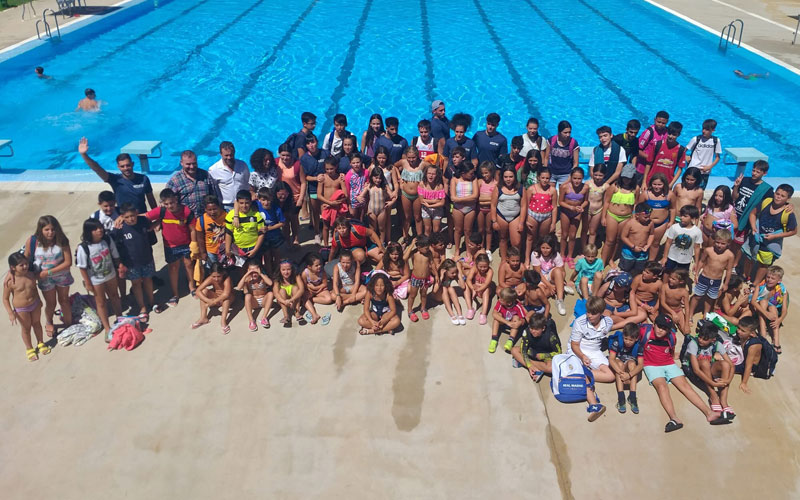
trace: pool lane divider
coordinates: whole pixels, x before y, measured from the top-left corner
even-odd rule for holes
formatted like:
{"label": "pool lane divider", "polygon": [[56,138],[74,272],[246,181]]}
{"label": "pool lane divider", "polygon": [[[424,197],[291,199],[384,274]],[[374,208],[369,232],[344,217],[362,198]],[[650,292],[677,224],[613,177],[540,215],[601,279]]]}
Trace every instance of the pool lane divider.
{"label": "pool lane divider", "polygon": [[430,27],[426,2],[428,0],[420,0],[420,17],[422,32],[422,40],[425,64],[426,68],[425,77],[425,86],[427,101],[431,102],[437,97],[436,92],[434,68],[432,57],[432,46],[430,32]]}
{"label": "pool lane divider", "polygon": [[228,119],[234,114],[242,103],[250,96],[263,72],[276,60],[279,53],[286,45],[301,24],[309,15],[318,2],[318,0],[312,0],[305,9],[295,20],[283,36],[273,48],[269,55],[265,54],[264,60],[255,68],[251,71],[249,79],[241,88],[237,97],[233,102],[229,104],[228,109],[219,115],[215,119],[212,126],[198,142],[191,149],[194,151],[203,150],[207,150],[211,143],[226,124]]}
{"label": "pool lane divider", "polygon": [[[665,64],[673,69],[691,83],[731,110],[738,117],[748,121],[753,129],[765,135],[775,142],[793,150],[798,146],[784,140],[783,135],[765,126],[759,119],[745,111],[716,92],[711,88],[702,83],[702,81],[685,70],[672,60],[664,56],[657,50],[626,28],[604,14],[583,0],[576,0],[595,14],[620,31],[633,41],[658,58]],[[794,157],[780,155],[781,158],[790,161],[796,161]]]}
{"label": "pool lane divider", "polygon": [[321,130],[320,134],[327,134],[333,125],[333,117],[339,109],[339,103],[349,82],[349,80],[355,65],[355,56],[360,46],[361,38],[370,11],[374,0],[367,0],[363,8],[352,39],[351,40],[339,74],[337,78],[338,83],[331,96],[331,103],[325,113],[325,121]]}
{"label": "pool lane divider", "polygon": [[589,67],[609,91],[616,95],[620,102],[626,106],[633,116],[645,123],[648,121],[650,114],[638,109],[633,102],[622,90],[615,82],[604,75],[602,69],[596,64],[567,36],[566,36],[550,18],[530,0],[523,0],[562,40],[581,60],[585,65]]}
{"label": "pool lane divider", "polygon": [[502,44],[499,37],[492,26],[486,13],[483,9],[478,0],[472,0],[491,39],[495,45],[498,53],[501,57],[512,80],[517,89],[519,97],[521,98],[527,109],[530,117],[538,117],[540,124],[540,128],[542,135],[547,136],[546,127],[544,123],[546,119],[536,105],[527,88],[520,74],[515,68],[512,60],[508,52]]}

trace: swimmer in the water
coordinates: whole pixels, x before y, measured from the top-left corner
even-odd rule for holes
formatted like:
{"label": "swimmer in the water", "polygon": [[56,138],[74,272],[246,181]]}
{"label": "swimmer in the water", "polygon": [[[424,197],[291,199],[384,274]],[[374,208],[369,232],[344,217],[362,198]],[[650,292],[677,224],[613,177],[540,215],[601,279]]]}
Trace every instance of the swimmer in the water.
{"label": "swimmer in the water", "polygon": [[38,78],[43,79],[51,79],[52,77],[44,74],[44,68],[40,66],[35,67],[35,72]]}
{"label": "swimmer in the water", "polygon": [[737,77],[748,80],[755,80],[759,78],[765,78],[769,77],[769,72],[762,74],[753,73],[745,74],[741,70],[736,69],[738,70],[734,70],[734,73]]}
{"label": "swimmer in the water", "polygon": [[95,112],[100,110],[101,101],[97,101],[95,91],[88,87],[85,91],[85,95],[86,97],[80,100],[77,106],[76,111],[81,110],[91,112]]}

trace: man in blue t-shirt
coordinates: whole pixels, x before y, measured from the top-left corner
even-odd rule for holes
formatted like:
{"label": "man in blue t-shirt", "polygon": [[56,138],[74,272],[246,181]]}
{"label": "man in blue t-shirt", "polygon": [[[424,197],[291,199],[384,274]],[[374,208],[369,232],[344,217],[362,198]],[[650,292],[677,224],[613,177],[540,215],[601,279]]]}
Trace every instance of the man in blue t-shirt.
{"label": "man in blue t-shirt", "polygon": [[453,150],[458,147],[463,148],[466,154],[465,160],[471,162],[477,167],[478,164],[477,149],[473,140],[466,137],[466,132],[468,125],[454,116],[454,136],[445,140],[442,155],[448,159],[448,166],[452,169],[453,166],[452,157]]}
{"label": "man in blue t-shirt", "polygon": [[500,116],[496,113],[490,113],[486,119],[486,129],[483,131],[479,131],[474,135],[473,140],[478,150],[477,156],[479,164],[485,161],[490,161],[497,166],[499,157],[508,153],[507,139],[501,134],[497,130],[500,120]]}
{"label": "man in blue t-shirt", "polygon": [[300,162],[307,180],[307,187],[309,196],[311,223],[316,234],[320,231],[319,221],[321,210],[321,206],[317,196],[318,183],[317,177],[325,173],[324,167],[325,161],[329,155],[325,150],[318,149],[318,138],[311,132],[306,139],[306,153],[301,157]]}
{"label": "man in blue t-shirt", "polygon": [[445,114],[445,105],[443,101],[439,100],[434,100],[431,105],[432,116],[431,120],[431,135],[436,142],[436,152],[442,155],[443,153],[446,140],[450,138],[450,123]]}
{"label": "man in blue t-shirt", "polygon": [[401,159],[405,150],[408,146],[408,141],[398,134],[399,120],[395,117],[387,117],[385,121],[385,133],[376,139],[375,150],[380,146],[386,147],[389,151],[389,157],[390,163],[395,163]]}
{"label": "man in blue t-shirt", "polygon": [[157,206],[150,181],[146,175],[134,173],[132,158],[128,153],[117,154],[116,161],[120,174],[110,173],[105,170],[93,159],[88,154],[89,147],[88,141],[85,137],[80,140],[78,151],[84,161],[103,181],[108,183],[115,195],[118,207],[128,203],[132,203],[141,214],[147,212],[145,198],[151,209]]}

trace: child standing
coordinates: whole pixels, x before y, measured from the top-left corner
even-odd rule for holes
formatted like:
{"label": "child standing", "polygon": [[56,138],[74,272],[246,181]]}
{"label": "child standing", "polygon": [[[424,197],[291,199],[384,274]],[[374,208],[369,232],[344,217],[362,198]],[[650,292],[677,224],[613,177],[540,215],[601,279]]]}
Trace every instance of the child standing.
{"label": "child standing", "polygon": [[345,183],[343,177],[337,172],[337,161],[333,158],[329,158],[325,160],[325,175],[318,180],[319,184],[317,197],[321,205],[322,233],[322,246],[326,248],[329,244],[329,234],[337,217],[342,214],[348,212]]}
{"label": "child standing", "polygon": [[720,229],[724,229],[729,231],[733,235],[734,229],[737,225],[738,221],[735,214],[731,191],[729,187],[724,185],[719,185],[714,191],[708,202],[706,209],[702,217],[702,229],[704,237],[704,246],[708,247],[712,245],[715,232]]}
{"label": "child standing", "polygon": [[520,329],[524,327],[526,323],[526,316],[524,308],[518,298],[516,291],[511,288],[502,288],[498,295],[498,301],[492,313],[493,321],[490,344],[488,350],[490,354],[495,352],[502,333],[508,332],[509,338],[504,345],[504,350],[509,353],[517,338]]}
{"label": "child standing", "polygon": [[[361,284],[361,280],[360,263],[353,258],[352,252],[348,249],[343,249],[340,254],[338,262],[334,268],[333,275],[333,294],[338,312],[341,312],[346,305],[356,304],[363,300],[367,290]],[[400,255],[402,261],[402,252]]]}
{"label": "child standing", "polygon": [[654,229],[654,244],[650,247],[649,258],[651,261],[657,259],[663,237],[667,229],[674,222],[674,216],[671,208],[674,197],[674,193],[666,189],[667,184],[666,177],[662,174],[654,174],[644,190],[640,194],[638,201],[646,203],[651,209],[650,219],[653,223]]}
{"label": "child standing", "polygon": [[117,210],[115,194],[111,191],[101,191],[98,196],[98,203],[99,209],[91,214],[90,217],[99,220],[103,225],[105,230],[109,232],[114,228],[115,222],[120,215],[119,211]]}
{"label": "child standing", "polygon": [[[272,292],[273,280],[268,277],[262,270],[260,263],[257,259],[249,259],[244,266],[246,270],[236,287],[238,289],[244,291],[245,312],[248,318],[250,331],[257,331],[258,323],[265,329],[270,327],[268,316],[273,302],[274,297]],[[262,309],[263,312],[254,316],[253,309]],[[262,316],[257,324],[258,315]]]}
{"label": "child standing", "polygon": [[258,192],[255,207],[261,214],[264,220],[264,238],[261,247],[261,255],[268,274],[272,272],[275,267],[275,263],[278,258],[282,258],[286,252],[285,246],[286,242],[283,230],[286,220],[282,211],[275,201],[273,193],[268,188],[260,188]]}
{"label": "child standing", "polygon": [[575,265],[573,259],[575,243],[579,226],[587,224],[586,209],[589,203],[588,198],[589,186],[584,181],[584,170],[579,167],[572,170],[570,177],[570,182],[564,183],[560,186],[558,203],[561,211],[561,253],[567,266],[574,269]]}
{"label": "child standing", "polygon": [[469,239],[477,212],[475,211],[476,203],[479,197],[479,189],[475,165],[466,161],[450,180],[449,193],[453,204],[454,240],[455,256],[461,252],[461,236],[464,235],[465,240]]}
{"label": "child standing", "polygon": [[106,343],[110,341],[110,330],[108,306],[110,300],[114,315],[121,316],[121,303],[117,289],[117,276],[116,272],[119,262],[119,256],[117,248],[113,240],[107,235],[101,223],[94,219],[88,219],[83,223],[81,242],[76,251],[76,265],[80,270],[86,289],[94,293],[98,315],[105,330]]}
{"label": "child standing", "polygon": [[648,151],[647,164],[644,174],[645,182],[649,182],[652,175],[656,173],[663,173],[667,178],[670,189],[680,177],[681,172],[685,165],[685,154],[686,148],[680,145],[676,139],[680,136],[682,129],[682,125],[678,122],[672,121],[667,128],[667,135],[666,140],[656,142],[653,148]]}
{"label": "child standing", "polygon": [[432,259],[429,238],[423,235],[417,238],[411,246],[412,250],[410,261],[412,271],[410,276],[407,307],[410,321],[415,322],[420,321],[414,310],[414,305],[418,293],[420,295],[421,309],[421,315],[424,320],[428,320],[430,316],[427,310],[427,296],[428,282],[431,276]]}
{"label": "child standing", "polygon": [[683,428],[683,423],[678,419],[669,390],[668,384],[672,383],[684,396],[691,403],[706,415],[707,421],[712,425],[721,425],[731,423],[726,419],[721,417],[720,413],[712,411],[691,387],[682,371],[675,364],[673,360],[675,345],[674,323],[669,316],[661,314],[656,319],[653,325],[643,325],[640,341],[639,363],[643,365],[645,376],[656,391],[662,406],[670,419],[665,428],[666,434]]}
{"label": "child standing", "polygon": [[357,321],[361,327],[359,332],[361,335],[391,333],[400,326],[401,321],[397,311],[397,305],[393,293],[393,288],[390,280],[384,274],[376,274],[367,286],[367,290],[364,302],[364,311]]}
{"label": "child standing", "polygon": [[700,187],[705,190],[712,168],[720,161],[722,148],[720,141],[717,137],[713,135],[717,125],[716,121],[712,119],[705,119],[702,124],[702,134],[692,138],[687,144],[687,150],[690,156],[689,167],[696,167],[701,170]]}
{"label": "child standing", "polygon": [[559,339],[555,322],[546,315],[542,314],[535,314],[527,321],[527,328],[523,331],[520,343],[512,348],[511,353],[515,361],[528,369],[529,374],[534,382],[538,383],[545,373],[552,373],[552,358],[561,353],[561,343]]}
{"label": "child standing", "polygon": [[638,203],[635,208],[635,214],[632,220],[624,225],[620,234],[620,239],[622,243],[619,264],[620,269],[635,275],[640,273],[644,268],[649,258],[649,250],[654,242],[654,225],[650,219],[651,207],[646,203]]}
{"label": "child standing", "polygon": [[[42,306],[36,286],[36,280],[34,274],[30,271],[28,259],[16,252],[9,256],[8,260],[10,268],[9,272],[4,281],[3,300],[6,309],[12,326],[19,321],[21,327],[22,339],[26,349],[26,355],[29,362],[38,360],[37,349],[39,354],[48,355],[52,349],[43,342],[43,332],[40,319]],[[31,340],[31,329],[33,329],[37,342],[37,348],[33,347]]]}
{"label": "child standing", "polygon": [[675,184],[672,191],[674,195],[674,202],[672,205],[672,211],[673,219],[683,206],[690,205],[697,207],[698,211],[701,210],[704,193],[704,191],[700,186],[700,171],[695,167],[691,167],[686,169],[682,179],[681,183]]}
{"label": "child standing", "polygon": [[615,382],[618,398],[616,407],[621,414],[627,411],[624,389],[625,385],[629,385],[629,394],[627,400],[631,407],[631,411],[635,414],[639,413],[638,403],[636,393],[637,379],[644,367],[638,361],[640,328],[638,324],[627,324],[623,329],[609,338],[608,346],[609,356],[609,364],[615,375]]}
{"label": "child standing", "polygon": [[[262,214],[253,205],[250,191],[240,190],[236,196],[236,206],[226,216],[225,254],[230,258],[234,258],[236,266],[242,266],[246,259],[260,256],[260,252],[265,236],[265,222]],[[234,224],[234,219],[238,219],[238,225]]]}
{"label": "child standing", "polygon": [[492,249],[492,235],[493,233],[491,219],[491,203],[493,194],[497,186],[497,181],[495,177],[493,166],[487,162],[479,166],[479,172],[478,193],[479,191],[477,222],[478,232],[482,235],[484,248]]}
{"label": "child standing", "polygon": [[203,199],[205,210],[204,214],[198,218],[195,224],[195,240],[199,248],[200,258],[208,269],[214,263],[222,261],[225,255],[225,249],[224,245],[225,237],[225,219],[226,215],[216,195],[206,195]]}
{"label": "child standing", "polygon": [[531,249],[545,235],[555,231],[558,214],[558,192],[550,182],[551,176],[549,171],[541,171],[538,176],[538,183],[526,189],[523,203],[527,209],[526,225],[528,232],[526,238],[526,248]]}
{"label": "child standing", "polygon": [[442,179],[441,171],[436,167],[426,163],[423,180],[418,189],[421,206],[421,215],[423,224],[424,234],[429,236],[441,232],[441,221],[444,215],[444,209],[446,193]]}
{"label": "child standing", "polygon": [[591,177],[587,184],[588,188],[587,195],[588,203],[587,212],[587,220],[584,226],[583,235],[583,239],[589,244],[596,245],[597,232],[602,220],[605,219],[604,206],[605,192],[609,185],[604,182],[604,171],[602,165],[596,165],[591,171]]}
{"label": "child standing", "polygon": [[771,266],[781,257],[783,240],[797,234],[797,222],[795,214],[788,210],[789,205],[788,201],[793,194],[794,188],[788,184],[781,184],[775,190],[773,199],[765,198],[757,209],[749,213],[749,225],[754,231],[746,246],[742,248],[755,266],[755,275],[754,282],[758,283],[764,279],[766,272],[765,266]]}
{"label": "child standing", "polygon": [[365,204],[364,199],[359,197],[365,188],[367,176],[367,172],[364,166],[360,153],[355,152],[350,155],[350,169],[345,176],[345,188],[349,204],[349,212],[351,217],[361,219],[363,214]]}
{"label": "child standing", "polygon": [[584,257],[579,259],[576,263],[573,273],[570,279],[576,289],[580,290],[581,296],[585,298],[589,298],[594,282],[602,282],[602,275],[604,267],[602,260],[598,259],[598,249],[594,244],[588,243],[583,248]]}
{"label": "child standing", "polygon": [[[481,299],[481,312],[479,318],[479,325],[486,325],[488,311],[491,301],[491,288],[493,284],[493,271],[490,266],[490,262],[486,254],[479,254],[475,259],[475,266],[470,272],[467,278],[467,287],[471,290],[472,300]],[[467,316],[474,316],[475,311],[473,307],[473,303],[471,300],[468,306]]]}
{"label": "child standing", "polygon": [[699,259],[702,242],[702,231],[694,224],[700,213],[695,205],[685,205],[680,209],[679,224],[672,224],[666,232],[666,242],[664,248],[664,255],[661,260],[661,264],[668,274],[677,269],[688,270],[693,259],[696,263]]}
{"label": "child standing", "polygon": [[[168,268],[170,284],[173,295],[166,304],[170,307],[175,307],[178,303],[178,284],[179,270],[182,262],[185,271],[190,293],[195,296],[195,284],[193,278],[193,267],[189,247],[190,241],[197,241],[194,226],[194,215],[188,207],[180,203],[177,195],[170,188],[165,188],[160,193],[161,207],[155,208],[143,215],[152,222],[161,222],[165,258]],[[250,191],[244,191],[250,199]]]}
{"label": "child standing", "polygon": [[728,249],[732,236],[729,230],[720,229],[715,233],[713,246],[702,251],[701,256],[694,270],[695,280],[694,292],[689,309],[690,316],[694,315],[699,301],[703,300],[703,317],[710,312],[717,300],[721,291],[725,292],[732,274],[734,263],[734,254]]}
{"label": "child standing", "polygon": [[626,176],[621,176],[615,189],[607,189],[605,193],[603,212],[607,215],[601,219],[601,223],[606,229],[606,237],[602,249],[602,260],[606,265],[615,259],[618,243],[618,237],[622,225],[631,218],[637,198],[637,190],[633,178]]}
{"label": "child standing", "polygon": [[214,263],[210,268],[208,277],[199,285],[196,295],[200,302],[200,318],[190,326],[195,330],[201,326],[209,323],[208,312],[211,307],[220,307],[221,311],[221,329],[223,335],[229,334],[231,330],[228,321],[228,314],[232,299],[232,284],[231,279],[226,270],[222,267],[221,263]]}
{"label": "child standing", "polygon": [[359,196],[359,200],[366,206],[366,214],[365,218],[368,219],[373,231],[380,235],[384,244],[388,241],[391,231],[390,216],[392,201],[390,191],[387,189],[385,177],[382,168],[373,168],[368,175],[368,183],[366,187]]}
{"label": "child standing", "polygon": [[149,233],[151,224],[147,218],[140,216],[134,205],[130,203],[125,203],[120,207],[122,215],[123,224],[121,228],[112,230],[111,234],[116,244],[120,257],[120,279],[130,279],[132,291],[140,310],[138,319],[143,322],[149,322],[148,311],[151,306],[154,312],[161,313],[164,307],[156,304],[154,298],[152,278],[155,274],[155,265],[152,252],[152,248],[149,242]]}

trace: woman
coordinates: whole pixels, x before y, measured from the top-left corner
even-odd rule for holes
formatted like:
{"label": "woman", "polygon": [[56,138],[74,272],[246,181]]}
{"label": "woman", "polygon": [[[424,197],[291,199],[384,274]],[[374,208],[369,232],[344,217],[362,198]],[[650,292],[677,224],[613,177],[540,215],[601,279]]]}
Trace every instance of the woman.
{"label": "woman", "polygon": [[552,176],[552,182],[559,185],[568,181],[570,174],[573,169],[578,167],[579,161],[579,146],[576,140],[571,137],[571,124],[567,121],[560,121],[557,128],[558,134],[551,137],[549,141],[550,147],[547,151],[548,159],[547,164]]}
{"label": "woman", "polygon": [[273,153],[269,150],[264,148],[258,148],[252,154],[250,158],[250,164],[252,171],[249,177],[249,185],[253,200],[257,199],[257,193],[260,188],[265,187],[271,190],[275,183],[281,176],[276,164]]}
{"label": "woman", "polygon": [[300,165],[299,160],[293,160],[292,153],[292,148],[288,143],[284,143],[279,148],[279,157],[277,165],[282,181],[288,185],[292,192],[293,203],[286,206],[289,211],[284,210],[284,215],[289,222],[292,239],[292,244],[299,245],[299,212],[305,198],[307,185],[304,172]]}

